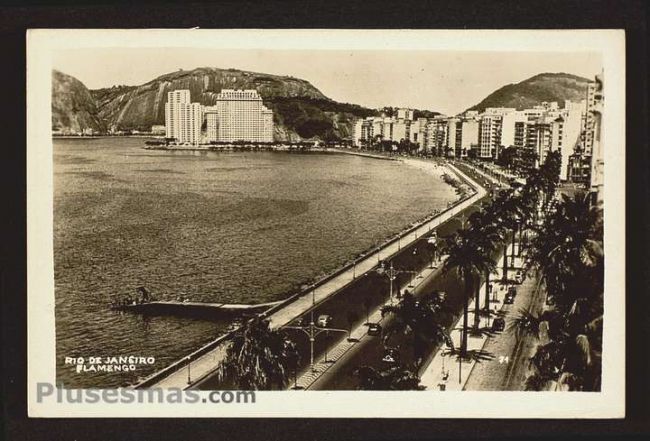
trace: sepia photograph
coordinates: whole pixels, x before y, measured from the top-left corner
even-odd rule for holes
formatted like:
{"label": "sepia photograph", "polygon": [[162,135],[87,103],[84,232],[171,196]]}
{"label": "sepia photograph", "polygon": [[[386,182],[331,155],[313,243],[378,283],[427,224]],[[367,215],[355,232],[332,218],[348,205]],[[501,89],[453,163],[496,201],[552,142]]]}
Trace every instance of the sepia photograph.
{"label": "sepia photograph", "polygon": [[[624,33],[612,31],[242,31],[35,30],[28,35],[28,105],[29,363],[30,413],[54,417],[67,408],[87,416],[126,416],[136,408],[160,416],[213,416],[216,402],[222,415],[302,416],[296,412],[322,416],[611,417],[624,416],[625,267],[624,164]],[[116,404],[100,408],[78,403],[108,402],[105,391],[118,391]]]}

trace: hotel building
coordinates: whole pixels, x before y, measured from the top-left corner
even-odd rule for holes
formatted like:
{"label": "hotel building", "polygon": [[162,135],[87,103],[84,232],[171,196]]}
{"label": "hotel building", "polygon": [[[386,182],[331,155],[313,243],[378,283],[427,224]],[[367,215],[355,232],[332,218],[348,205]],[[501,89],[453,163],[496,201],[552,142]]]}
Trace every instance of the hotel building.
{"label": "hotel building", "polygon": [[192,103],[190,99],[190,90],[177,90],[168,92],[168,99],[165,105],[165,134],[166,138],[175,139],[177,143],[183,143],[198,144],[201,140],[202,112],[200,103]]}
{"label": "hotel building", "polygon": [[273,113],[263,105],[262,99],[256,90],[240,90],[224,89],[217,95],[216,104],[209,112],[208,127],[208,141],[232,142],[237,141],[260,142],[273,142]]}

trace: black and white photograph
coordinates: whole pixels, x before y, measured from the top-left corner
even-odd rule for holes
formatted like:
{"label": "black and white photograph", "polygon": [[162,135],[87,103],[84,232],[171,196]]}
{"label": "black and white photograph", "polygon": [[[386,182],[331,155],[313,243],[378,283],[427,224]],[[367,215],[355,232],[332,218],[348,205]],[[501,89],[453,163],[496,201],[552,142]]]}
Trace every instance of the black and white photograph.
{"label": "black and white photograph", "polygon": [[[221,415],[297,416],[301,409],[311,416],[383,416],[391,399],[391,416],[613,417],[624,414],[624,238],[625,231],[624,34],[616,31],[453,31],[35,30],[28,35],[28,301],[30,413],[53,417],[65,411],[87,416],[126,416],[136,408],[156,416],[211,416],[210,403],[219,401]],[[77,404],[117,389],[117,405]],[[184,406],[166,404],[172,391]]]}

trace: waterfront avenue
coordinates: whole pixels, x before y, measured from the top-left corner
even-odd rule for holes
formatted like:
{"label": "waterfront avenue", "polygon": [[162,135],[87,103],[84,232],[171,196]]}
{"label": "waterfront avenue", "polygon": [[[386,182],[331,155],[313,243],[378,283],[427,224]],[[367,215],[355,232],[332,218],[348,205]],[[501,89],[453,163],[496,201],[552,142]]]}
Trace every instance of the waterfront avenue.
{"label": "waterfront avenue", "polygon": [[[401,254],[414,255],[427,236],[435,231],[443,236],[462,226],[460,222],[448,222],[457,217],[466,217],[466,210],[473,210],[489,194],[483,176],[474,175],[474,180],[454,165],[447,163],[445,167],[472,188],[472,192],[447,209],[431,217],[361,257],[351,264],[270,310],[265,314],[272,328],[286,327],[298,318],[312,312],[317,316],[321,313],[331,314],[335,319],[335,328],[358,329],[370,313],[369,308],[374,315],[386,299],[382,298],[373,299],[372,305],[355,296],[355,286],[374,276],[379,263],[392,260]],[[134,387],[139,388],[155,387],[187,389],[191,388],[210,389],[224,388],[216,380],[214,373],[225,354],[227,336],[223,336],[149,377]],[[432,277],[437,271],[430,269],[423,274],[418,267],[418,289],[431,289],[433,282],[437,289],[452,289],[453,280],[449,277]],[[315,341],[314,356],[318,359],[345,341],[349,334],[341,335],[337,333]],[[302,356],[300,369],[304,372],[309,370],[310,349],[303,335],[296,340]],[[414,167],[436,167],[433,162],[409,158],[403,160]],[[341,388],[349,388],[349,384],[341,384]],[[411,277],[406,275],[399,280],[405,280]],[[349,342],[350,347],[359,343]],[[480,179],[482,186],[475,181]],[[355,313],[351,308],[359,309]]]}

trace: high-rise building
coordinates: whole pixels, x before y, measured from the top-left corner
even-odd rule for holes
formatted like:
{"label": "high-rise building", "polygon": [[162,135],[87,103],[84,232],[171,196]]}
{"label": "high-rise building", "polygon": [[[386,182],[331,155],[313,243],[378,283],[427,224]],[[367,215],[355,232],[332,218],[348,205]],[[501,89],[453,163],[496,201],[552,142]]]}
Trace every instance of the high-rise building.
{"label": "high-rise building", "polygon": [[565,181],[569,179],[569,161],[571,156],[579,148],[580,132],[584,103],[576,103],[569,101],[565,101],[565,106],[561,114],[563,121],[562,134],[558,134],[554,148],[560,150],[562,159],[560,177],[561,180]]}
{"label": "high-rise building", "polygon": [[169,92],[167,102],[165,105],[165,134],[167,138],[173,138],[179,143],[199,144],[201,136],[202,116],[201,104],[197,103],[190,103],[190,90],[177,90]]}
{"label": "high-rise building", "polygon": [[525,143],[524,141],[525,137],[525,124],[527,119],[524,113],[520,111],[515,111],[514,110],[503,114],[501,132],[501,141],[500,146],[505,147],[518,146],[523,147]]}
{"label": "high-rise building", "polygon": [[535,153],[536,157],[535,166],[539,166],[539,164],[543,163],[547,155],[552,149],[552,134],[554,119],[548,116],[540,116],[539,118],[531,122],[527,125],[526,136],[526,148]]}
{"label": "high-rise building", "polygon": [[604,169],[604,152],[601,140],[602,124],[602,117],[604,104],[603,85],[603,77],[602,73],[596,76],[595,82],[590,96],[588,96],[588,111],[591,115],[592,122],[591,149],[590,189],[595,195],[596,202],[599,203],[603,201]]}
{"label": "high-rise building", "polygon": [[414,118],[414,110],[405,108],[401,108],[397,110],[397,119],[409,120],[413,120]]}
{"label": "high-rise building", "polygon": [[259,142],[273,142],[273,127],[272,112],[263,105],[263,101],[256,90],[239,90],[223,89],[217,96],[215,107],[218,119],[217,137],[219,141],[230,142],[238,141]]}
{"label": "high-rise building", "polygon": [[460,125],[461,128],[459,137],[457,132],[456,143],[457,141],[457,150],[460,150],[460,155],[456,156],[462,158],[467,156],[470,150],[479,148],[479,121],[473,118],[466,118]]}
{"label": "high-rise building", "polygon": [[446,148],[446,156],[453,157],[457,156],[456,145],[456,138],[458,131],[457,129],[460,124],[460,119],[456,118],[449,118],[447,127]]}
{"label": "high-rise building", "polygon": [[480,117],[479,132],[479,144],[477,154],[477,158],[487,159],[496,158],[498,150],[501,145],[503,116],[496,113],[488,113],[487,111]]}
{"label": "high-rise building", "polygon": [[219,134],[218,130],[219,126],[219,120],[218,111],[216,106],[210,106],[204,108],[204,112],[206,123],[206,138],[208,142],[219,141]]}

